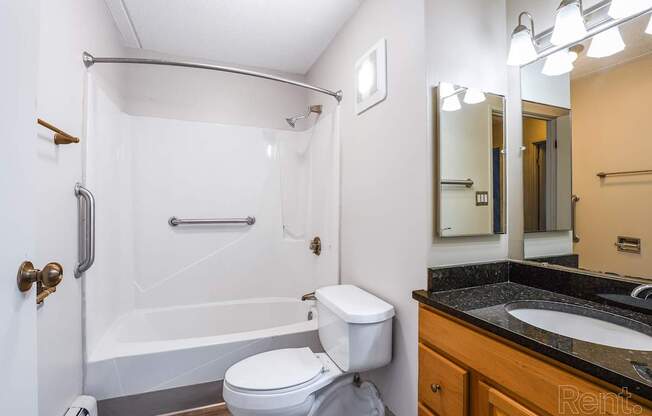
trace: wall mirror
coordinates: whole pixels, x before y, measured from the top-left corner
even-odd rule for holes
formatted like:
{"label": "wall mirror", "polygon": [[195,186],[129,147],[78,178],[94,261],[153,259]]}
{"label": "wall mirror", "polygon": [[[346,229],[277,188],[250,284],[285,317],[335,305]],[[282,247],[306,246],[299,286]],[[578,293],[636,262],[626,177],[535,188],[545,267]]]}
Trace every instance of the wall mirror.
{"label": "wall mirror", "polygon": [[521,68],[523,119],[523,158],[525,257],[592,271],[636,278],[652,278],[652,222],[649,215],[652,202],[652,118],[650,99],[652,95],[652,25],[649,13],[572,47]]}
{"label": "wall mirror", "polygon": [[435,170],[434,174],[436,215],[435,222],[435,234],[441,237],[453,237],[501,234],[505,232],[505,169],[504,156],[505,136],[504,97],[474,89],[442,82],[434,91],[435,115]]}

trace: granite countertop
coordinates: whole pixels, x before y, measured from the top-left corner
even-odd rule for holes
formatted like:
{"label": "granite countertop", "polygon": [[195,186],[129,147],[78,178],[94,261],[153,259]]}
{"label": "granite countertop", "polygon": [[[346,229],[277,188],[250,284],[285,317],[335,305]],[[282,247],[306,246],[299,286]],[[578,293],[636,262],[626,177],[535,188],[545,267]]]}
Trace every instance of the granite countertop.
{"label": "granite countertop", "polygon": [[494,273],[490,283],[466,288],[448,288],[438,291],[429,281],[430,291],[418,290],[413,292],[413,299],[515,343],[619,387],[626,388],[631,392],[646,399],[652,400],[652,367],[652,351],[636,351],[600,345],[563,336],[535,327],[517,319],[507,312],[505,305],[517,301],[550,301],[581,306],[618,315],[614,318],[632,328],[652,335],[652,319],[650,315],[548,290],[510,281],[511,279],[496,282]]}

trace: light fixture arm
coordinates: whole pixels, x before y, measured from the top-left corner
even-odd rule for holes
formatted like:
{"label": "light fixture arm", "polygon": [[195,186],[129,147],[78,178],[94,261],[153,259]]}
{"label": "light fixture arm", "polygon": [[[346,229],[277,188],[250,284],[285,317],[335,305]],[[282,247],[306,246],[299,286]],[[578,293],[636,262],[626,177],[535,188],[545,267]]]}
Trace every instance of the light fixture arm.
{"label": "light fixture arm", "polygon": [[566,6],[576,3],[579,5],[580,11],[583,17],[584,17],[584,11],[583,4],[582,0],[562,0],[557,10],[558,10]]}
{"label": "light fixture arm", "polygon": [[534,20],[533,16],[528,12],[524,11],[519,14],[518,19],[518,25],[514,32],[515,33],[527,28],[522,22],[523,17],[527,17],[529,19],[530,23],[530,27],[532,39],[536,42],[536,36]]}
{"label": "light fixture arm", "polygon": [[456,96],[468,90],[468,88],[466,87],[460,87],[455,90],[451,94],[440,98],[442,100],[444,100],[451,97]]}

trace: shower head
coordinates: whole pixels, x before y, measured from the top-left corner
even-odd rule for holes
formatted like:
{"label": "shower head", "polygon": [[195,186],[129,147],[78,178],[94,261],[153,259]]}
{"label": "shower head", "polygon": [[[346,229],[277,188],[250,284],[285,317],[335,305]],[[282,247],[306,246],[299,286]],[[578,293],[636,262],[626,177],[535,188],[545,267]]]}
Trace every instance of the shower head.
{"label": "shower head", "polygon": [[303,119],[307,117],[306,115],[298,115],[300,116],[289,117],[291,118],[286,118],[286,122],[291,126],[289,127],[295,128],[296,126],[296,122],[301,119]]}
{"label": "shower head", "polygon": [[307,114],[303,115],[299,115],[288,118],[286,118],[286,121],[290,127],[295,128],[296,124],[297,121],[309,117],[309,115],[313,113],[320,114],[322,113],[322,105],[311,105]]}

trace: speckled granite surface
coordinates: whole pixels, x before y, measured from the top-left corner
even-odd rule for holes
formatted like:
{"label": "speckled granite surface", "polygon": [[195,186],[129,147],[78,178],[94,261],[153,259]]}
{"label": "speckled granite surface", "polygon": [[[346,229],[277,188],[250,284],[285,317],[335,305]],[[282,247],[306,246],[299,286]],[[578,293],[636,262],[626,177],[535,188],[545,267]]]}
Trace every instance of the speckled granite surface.
{"label": "speckled granite surface", "polygon": [[[588,276],[569,276],[565,273],[560,274],[556,271],[541,270],[537,267],[532,270],[519,264],[514,269],[511,262],[504,262],[508,269],[505,280],[496,283],[476,284],[492,274],[486,270],[497,270],[497,263],[491,263],[478,277],[460,280],[467,282],[467,288],[459,288],[460,282],[455,282],[452,286],[445,283],[453,280],[453,275],[468,276],[472,271],[461,273],[456,269],[453,274],[437,269],[447,277],[438,281],[430,276],[429,281],[430,291],[420,290],[412,292],[414,299],[465,321],[614,385],[627,388],[631,392],[652,401],[652,352],[628,350],[595,344],[567,337],[543,330],[518,320],[507,312],[506,304],[517,301],[549,301],[581,306],[618,315],[619,323],[652,335],[652,315],[599,303],[598,293],[621,293],[629,291],[635,284]],[[569,296],[567,292],[575,291],[578,296]],[[476,271],[482,265],[472,265]]]}
{"label": "speckled granite surface", "polygon": [[575,268],[579,268],[579,255],[575,254],[568,255],[563,255],[531,258],[526,259],[532,261],[552,264]]}

